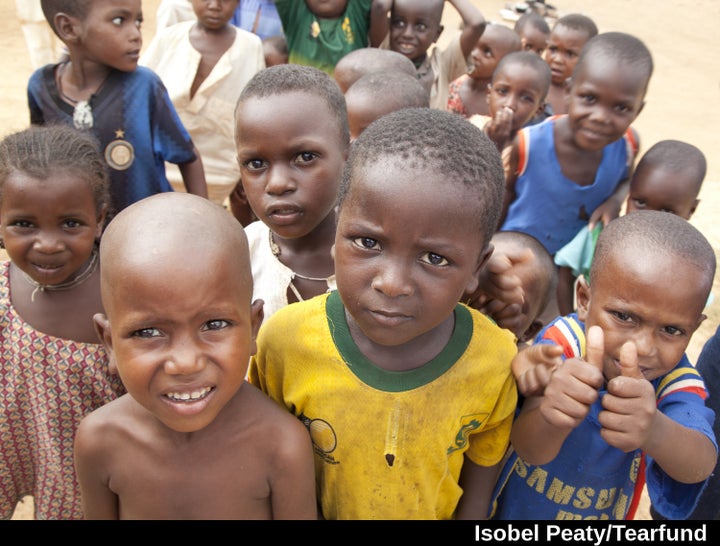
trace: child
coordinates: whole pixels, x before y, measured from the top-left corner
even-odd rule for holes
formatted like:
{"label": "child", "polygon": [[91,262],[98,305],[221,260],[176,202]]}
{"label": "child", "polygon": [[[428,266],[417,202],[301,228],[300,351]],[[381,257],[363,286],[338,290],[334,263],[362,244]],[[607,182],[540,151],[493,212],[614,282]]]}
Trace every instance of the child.
{"label": "child", "polygon": [[[653,210],[671,212],[689,221],[699,202],[698,196],[706,173],[706,158],[698,148],[691,144],[675,140],[664,140],[656,143],[642,156],[631,178],[629,193],[626,204],[626,213],[638,210]],[[587,276],[592,259],[596,240],[603,225],[599,223],[591,230],[584,226],[573,239],[556,253],[555,262],[558,267],[559,284],[557,297],[559,313],[568,314],[576,309],[573,297],[576,278],[581,274]]]}
{"label": "child", "polygon": [[[702,314],[717,269],[713,248],[698,230],[679,216],[655,211],[640,211],[612,220],[600,235],[588,282],[582,279],[577,287],[578,313],[556,319],[539,334],[535,344],[519,352],[512,365],[521,393],[526,397],[512,432],[513,452],[499,480],[500,492],[494,517],[498,519],[632,519],[646,479],[650,500],[663,518],[684,519],[692,510],[717,460],[717,446],[713,431],[713,411],[705,406],[706,391],[701,377],[684,354],[693,333],[706,316]],[[527,378],[538,370],[555,370],[536,386]]]}
{"label": "child", "polygon": [[56,0],[42,0],[43,11],[49,23],[68,49],[69,61],[44,66],[33,73],[27,85],[31,124],[39,125],[62,123],[93,132],[100,142],[101,150],[110,168],[112,215],[129,204],[152,194],[172,190],[165,174],[165,161],[178,164],[187,191],[207,198],[207,189],[201,159],[173,106],[159,77],[149,70],[137,65],[142,42],[140,28],[142,17],[141,0],[119,0],[113,3],[94,0],[71,2]]}
{"label": "child", "polygon": [[279,64],[287,64],[289,61],[289,54],[287,41],[284,35],[277,35],[264,38],[262,39],[262,43],[265,66],[273,66]]}
{"label": "child", "polygon": [[465,291],[475,291],[478,276],[492,250],[489,241],[494,229],[502,193],[502,166],[496,149],[482,132],[457,115],[431,108],[406,108],[378,118],[353,144],[343,178],[334,251],[338,290],[282,309],[262,325],[250,371],[250,380],[306,423],[314,443],[319,502],[325,519],[440,519],[476,517],[487,507],[497,465],[503,457],[517,398],[508,363],[516,351],[512,335],[478,312],[458,302]]}
{"label": "child", "polygon": [[[467,71],[467,58],[485,29],[486,23],[484,17],[471,0],[393,0],[391,8],[389,36],[381,46],[401,53],[409,58],[415,65],[418,78],[430,92],[430,107],[445,110],[447,105],[449,84]],[[442,18],[443,8],[446,1],[453,5],[462,19],[463,30],[442,49],[435,44],[443,31]]]}
{"label": "child", "polygon": [[646,46],[634,36],[618,32],[609,32],[598,35],[587,43],[575,68],[569,89],[568,114],[520,130],[512,145],[506,171],[506,190],[501,229],[525,232],[537,238],[552,255],[569,242],[583,226],[601,221],[605,224],[618,216],[627,191],[627,187],[638,144],[637,134],[630,126],[643,108],[645,95],[653,68],[652,56]]}
{"label": "child", "polygon": [[501,154],[511,145],[518,131],[529,122],[544,106],[550,83],[550,70],[546,63],[535,54],[517,51],[506,55],[499,62],[488,85],[487,101],[489,109],[489,116],[476,115],[470,116],[469,121],[482,128],[495,143]]}
{"label": "child", "polygon": [[416,71],[412,61],[400,53],[387,49],[372,47],[366,47],[351,51],[340,59],[335,67],[333,77],[344,94],[350,86],[362,76],[371,72],[381,71],[386,72],[403,72],[415,77]]}
{"label": "child", "polygon": [[83,519],[79,488],[73,464],[73,435],[82,416],[125,392],[119,377],[109,372],[107,356],[93,328],[92,314],[102,311],[96,243],[103,229],[109,201],[107,170],[94,138],[66,125],[34,127],[9,135],[0,142],[0,237],[9,258],[0,265],[0,297],[3,327],[0,331],[0,498],[0,519],[10,519],[17,503],[25,494],[34,496],[35,520]]}
{"label": "child", "polygon": [[[235,26],[258,35],[262,39],[283,35],[282,24],[273,0],[240,0],[239,5],[235,9],[230,22]],[[191,4],[192,0],[160,0],[156,13],[156,33],[167,27],[183,21],[190,21],[196,18]],[[234,0],[223,0],[226,2]]]}
{"label": "child", "polygon": [[556,21],[552,28],[544,54],[544,58],[551,68],[552,76],[552,81],[548,96],[548,101],[551,114],[558,115],[568,113],[567,100],[567,81],[571,76],[583,48],[588,41],[599,33],[593,20],[582,14],[574,13],[562,17]]}
{"label": "child", "polygon": [[309,298],[335,288],[334,269],[331,250],[335,237],[335,206],[343,167],[349,148],[349,135],[346,104],[343,94],[330,76],[316,68],[294,64],[283,64],[261,70],[248,83],[242,92],[235,112],[237,157],[245,196],[255,216],[259,219],[246,227],[252,260],[254,291],[253,299],[263,299],[265,320],[286,304]]}
{"label": "child", "polygon": [[[86,519],[314,519],[317,514],[311,442],[304,426],[244,380],[261,315],[261,302],[251,302],[252,286],[247,243],[242,227],[221,207],[205,199],[182,193],[167,193],[145,199],[119,213],[108,226],[100,246],[102,298],[106,312],[94,315],[96,328],[107,349],[111,368],[118,371],[129,393],[87,415],[76,430],[75,457]],[[170,270],[178,273],[168,283]]]}
{"label": "child", "polygon": [[401,72],[372,72],[363,76],[350,86],[345,94],[351,143],[357,139],[360,135],[373,121],[390,112],[409,107],[429,107],[429,97],[426,89],[415,76]]}
{"label": "child", "polygon": [[[494,234],[491,241],[494,248],[493,257],[505,257],[513,266],[507,272],[519,278],[523,293],[523,301],[519,308],[508,305],[507,301],[478,293],[468,296],[465,300],[468,305],[476,308],[490,317],[501,327],[511,330],[516,337],[519,346],[523,346],[534,338],[544,325],[543,313],[555,294],[557,282],[557,273],[552,258],[544,247],[534,238],[521,232],[499,231]],[[486,282],[481,280],[481,284],[487,286]]]}
{"label": "child", "polygon": [[531,51],[542,57],[546,48],[551,31],[546,19],[541,15],[534,11],[527,11],[515,21],[514,29],[521,38],[521,49],[524,51]]}
{"label": "child", "polygon": [[390,0],[274,0],[283,26],[289,49],[289,62],[318,68],[332,76],[336,63],[345,55],[351,51],[368,46],[378,46],[386,36],[388,29],[387,16]]}
{"label": "child", "polygon": [[[255,73],[266,66],[261,38],[251,32],[237,28],[229,22],[238,5],[238,0],[219,2],[207,2],[203,0],[191,0],[196,19],[190,21],[183,21],[161,30],[152,40],[140,59],[140,64],[153,70],[160,76],[181,119],[201,155],[206,179],[209,199],[223,206],[241,176],[234,149],[234,119],[232,113],[243,87]],[[167,164],[166,171],[169,181],[176,191],[183,191],[183,179],[180,171],[174,164]]]}
{"label": "child", "polygon": [[473,115],[489,116],[488,99],[490,83],[494,72],[500,60],[509,53],[521,50],[521,43],[519,35],[513,30],[503,25],[497,24],[488,24],[470,54],[470,65],[467,72],[454,80],[449,85],[447,110],[461,115],[467,118]]}

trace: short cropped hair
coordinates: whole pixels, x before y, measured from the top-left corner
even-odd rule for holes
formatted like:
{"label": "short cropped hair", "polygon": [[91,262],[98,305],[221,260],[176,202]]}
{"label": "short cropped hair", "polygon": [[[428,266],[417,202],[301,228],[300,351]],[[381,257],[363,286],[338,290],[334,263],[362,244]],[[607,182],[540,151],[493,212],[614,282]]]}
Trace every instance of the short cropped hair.
{"label": "short cropped hair", "polygon": [[525,27],[529,25],[546,35],[550,35],[550,27],[545,18],[535,11],[527,11],[519,17],[514,26],[514,30],[520,35]]}
{"label": "short cropped hair", "polygon": [[7,136],[0,141],[0,205],[3,201],[5,182],[12,173],[24,173],[34,178],[41,179],[51,178],[59,170],[70,170],[76,176],[86,181],[91,186],[97,211],[108,210],[110,201],[109,190],[110,185],[108,168],[99,149],[99,144],[92,134],[67,125],[49,125],[45,126],[33,126]]}
{"label": "short cropped hair", "polygon": [[694,190],[698,195],[706,175],[707,167],[706,157],[700,149],[689,143],[677,140],[669,139],[659,141],[646,151],[635,168],[636,173],[645,168],[660,168],[673,172],[682,172],[695,182]]}
{"label": "short cropped hair", "polygon": [[500,60],[493,73],[492,82],[495,80],[495,75],[499,73],[502,68],[509,64],[514,63],[521,65],[527,70],[533,70],[537,75],[538,80],[541,84],[542,98],[544,100],[549,90],[551,83],[551,71],[548,63],[535,53],[530,51],[519,51],[513,52],[506,55]]}
{"label": "short cropped hair", "polygon": [[86,17],[91,0],[41,0],[41,6],[44,16],[56,35],[58,34],[54,22],[55,16],[59,13],[64,13],[82,20]]}
{"label": "short cropped hair", "polygon": [[408,107],[429,107],[429,94],[426,88],[415,76],[402,72],[371,72],[358,79],[346,92],[346,98],[354,94],[364,94],[372,97],[376,100],[385,102],[391,106],[393,110]]}
{"label": "short cropped hair", "polygon": [[562,26],[570,29],[587,33],[588,38],[593,38],[598,34],[599,30],[595,22],[588,16],[578,13],[571,13],[556,20],[555,24],[553,25],[553,29]]}
{"label": "short cropped hair", "polygon": [[646,78],[646,88],[654,69],[651,52],[643,42],[635,36],[621,32],[604,32],[590,39],[583,48],[574,69],[574,74],[580,71],[588,58],[601,57],[612,59],[631,66],[635,71]]}
{"label": "short cropped hair", "polygon": [[637,249],[637,251],[648,251],[667,254],[676,257],[678,261],[690,264],[706,275],[709,290],[712,285],[716,268],[716,258],[713,248],[703,234],[688,221],[676,215],[661,211],[639,210],[614,219],[602,230],[598,239],[589,273],[591,286],[598,272],[610,258],[615,250]]}
{"label": "short cropped hair", "polygon": [[496,34],[497,38],[508,41],[509,46],[509,51],[520,51],[522,47],[521,37],[516,31],[502,24],[496,23],[488,23],[486,26],[482,36],[487,36],[492,33]]}
{"label": "short cropped hair", "polygon": [[334,72],[334,78],[344,92],[361,77],[369,73],[378,71],[389,72],[402,72],[416,77],[417,71],[412,61],[404,55],[393,50],[374,47],[364,47],[350,51],[337,62]]}
{"label": "short cropped hair", "polygon": [[[346,103],[344,96],[337,84],[328,74],[314,67],[295,64],[281,64],[261,69],[247,83],[239,96],[238,105],[251,98],[263,98],[295,92],[302,92],[319,97],[325,101],[336,119],[340,141],[344,148],[349,147],[349,130]],[[237,104],[234,112],[237,114]]]}
{"label": "short cropped hair", "polygon": [[495,145],[484,132],[462,117],[450,112],[429,108],[405,108],[382,116],[367,127],[353,144],[345,165],[338,201],[340,207],[352,188],[353,180],[362,175],[366,166],[387,158],[406,164],[408,168],[433,171],[442,174],[447,183],[463,186],[472,190],[477,198],[476,207],[478,227],[484,240],[488,243],[498,224],[504,188],[504,175],[500,155]]}

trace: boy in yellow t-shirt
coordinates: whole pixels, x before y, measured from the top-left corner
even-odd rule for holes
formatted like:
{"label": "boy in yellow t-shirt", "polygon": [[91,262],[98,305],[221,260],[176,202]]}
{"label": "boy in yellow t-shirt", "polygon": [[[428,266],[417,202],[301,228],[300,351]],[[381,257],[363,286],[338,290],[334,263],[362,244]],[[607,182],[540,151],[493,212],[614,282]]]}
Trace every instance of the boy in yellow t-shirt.
{"label": "boy in yellow t-shirt", "polygon": [[343,173],[334,250],[337,290],[279,309],[260,329],[257,355],[252,358],[249,379],[305,423],[313,440],[319,505],[325,519],[421,519],[482,518],[486,514],[497,469],[506,451],[517,400],[516,386],[508,365],[517,350],[512,333],[459,301],[478,287],[480,274],[492,252],[491,238],[497,224],[503,185],[503,169],[497,148],[482,131],[454,113],[424,107],[403,109],[384,115],[366,128],[354,143]]}

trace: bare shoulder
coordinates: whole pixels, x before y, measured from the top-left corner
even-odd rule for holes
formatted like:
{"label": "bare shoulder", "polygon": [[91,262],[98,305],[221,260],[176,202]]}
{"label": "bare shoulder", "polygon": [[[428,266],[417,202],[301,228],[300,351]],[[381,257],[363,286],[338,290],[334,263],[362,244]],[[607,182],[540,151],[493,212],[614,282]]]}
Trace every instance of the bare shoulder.
{"label": "bare shoulder", "polygon": [[83,448],[89,448],[93,447],[113,450],[115,446],[124,444],[128,438],[134,436],[141,427],[143,420],[142,416],[145,412],[137,402],[127,393],[122,396],[109,402],[89,413],[82,419],[76,433],[76,444]]}
{"label": "bare shoulder", "polygon": [[248,414],[253,416],[254,423],[261,426],[274,428],[276,427],[285,428],[289,427],[293,428],[300,421],[290,411],[276,402],[254,385],[246,381],[241,388],[240,395],[242,398],[242,405],[246,407]]}
{"label": "bare shoulder", "polygon": [[238,393],[242,400],[240,406],[241,410],[247,426],[252,433],[263,437],[263,444],[275,451],[282,446],[287,446],[292,450],[297,448],[306,449],[310,441],[309,432],[299,419],[287,409],[276,402],[251,383],[245,382]]}

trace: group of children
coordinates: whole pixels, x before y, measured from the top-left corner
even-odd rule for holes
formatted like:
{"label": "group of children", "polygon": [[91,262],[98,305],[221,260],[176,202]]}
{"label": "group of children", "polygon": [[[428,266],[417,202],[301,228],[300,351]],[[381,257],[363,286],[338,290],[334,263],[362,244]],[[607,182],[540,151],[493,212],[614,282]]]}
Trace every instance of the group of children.
{"label": "group of children", "polygon": [[[547,62],[541,58],[543,25],[519,20],[516,31],[488,23],[469,0],[447,0],[462,16],[464,27],[445,49],[432,47],[440,34],[444,0],[277,2],[291,61],[265,67],[261,38],[228,23],[241,4],[231,0],[191,1],[197,20],[166,27],[144,57],[167,76],[139,66],[141,0],[85,1],[42,0],[44,13],[68,49],[69,59],[37,70],[28,85],[32,127],[0,141],[0,236],[8,255],[0,296],[10,328],[3,329],[0,453],[0,516],[9,517],[22,494],[34,495],[38,519],[172,519],[632,519],[645,484],[658,518],[683,519],[691,515],[718,459],[706,384],[684,354],[708,301],[716,269],[714,249],[689,222],[705,172],[705,158],[693,146],[675,141],[657,143],[634,169],[639,139],[631,125],[641,111],[654,63],[642,41],[620,32],[598,33],[577,13],[558,20],[547,38]],[[567,245],[582,231],[592,233],[589,256],[558,263]],[[172,192],[164,172],[168,163],[177,165],[186,192]],[[240,42],[248,55],[242,76],[230,52]],[[345,45],[333,58],[312,53],[339,41]],[[138,168],[162,185],[147,188],[134,170]],[[240,189],[241,209],[222,207]],[[557,84],[564,95],[558,104],[548,99]],[[562,307],[562,314],[545,324],[544,315]],[[168,43],[183,53],[175,65]],[[569,308],[559,300],[574,291]]]}

